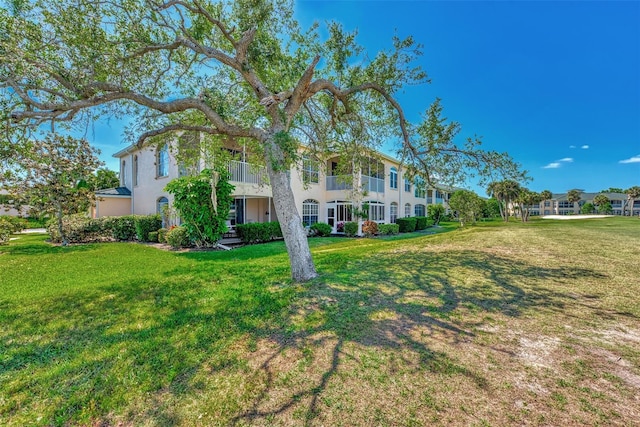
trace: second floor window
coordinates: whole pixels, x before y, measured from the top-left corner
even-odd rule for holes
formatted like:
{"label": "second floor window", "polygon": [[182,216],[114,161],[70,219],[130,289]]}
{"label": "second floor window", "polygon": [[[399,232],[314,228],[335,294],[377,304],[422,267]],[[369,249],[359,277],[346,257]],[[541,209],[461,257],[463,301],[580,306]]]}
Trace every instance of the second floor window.
{"label": "second floor window", "polygon": [[158,149],[156,162],[157,164],[157,177],[164,177],[168,176],[169,172],[169,158],[168,145],[164,144]]}
{"label": "second floor window", "polygon": [[304,156],[302,165],[303,167],[303,183],[319,183],[319,167],[318,162],[314,160]]}
{"label": "second floor window", "polygon": [[396,168],[395,167],[391,167],[390,172],[390,188],[395,189],[399,188],[398,187],[398,173]]}
{"label": "second floor window", "polygon": [[406,177],[404,180],[404,188],[405,192],[411,192],[411,182]]}
{"label": "second floor window", "polygon": [[139,171],[138,164],[138,157],[136,154],[133,159],[133,185],[136,186],[138,185],[138,169]]}
{"label": "second floor window", "polygon": [[424,181],[422,178],[416,176],[415,181],[415,187],[414,196],[417,198],[424,198],[426,197],[426,193]]}

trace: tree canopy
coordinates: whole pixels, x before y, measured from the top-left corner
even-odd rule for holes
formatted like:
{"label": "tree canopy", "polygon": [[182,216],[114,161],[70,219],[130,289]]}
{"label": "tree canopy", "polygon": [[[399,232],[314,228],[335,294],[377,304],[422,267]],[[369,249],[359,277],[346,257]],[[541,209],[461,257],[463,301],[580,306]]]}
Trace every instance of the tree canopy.
{"label": "tree canopy", "polygon": [[347,145],[375,149],[389,139],[398,140],[400,156],[410,165],[409,172],[422,174],[428,183],[463,180],[474,169],[482,178],[493,174],[512,179],[523,176],[518,165],[505,154],[481,151],[477,137],[458,147],[453,139],[461,127],[455,121],[446,125],[438,99],[425,113],[423,124],[410,125],[395,96],[406,86],[429,82],[426,72],[414,63],[422,48],[412,37],[393,37],[389,48],[371,56],[356,41],[357,33],[345,30],[339,23],[329,22],[323,37],[318,24],[303,30],[293,17],[293,3],[288,0],[247,0],[221,1],[199,0],[130,0],[119,2],[54,0],[8,1],[0,11],[0,44],[1,130],[6,137],[4,147],[27,140],[33,131],[45,125],[71,129],[102,116],[133,118],[128,137],[141,144],[173,136],[179,131],[200,132],[210,144],[222,140],[240,141],[263,159],[268,172],[276,210],[290,258],[294,280],[304,281],[317,276],[289,183],[288,170],[298,162],[299,143],[316,152],[344,152]]}

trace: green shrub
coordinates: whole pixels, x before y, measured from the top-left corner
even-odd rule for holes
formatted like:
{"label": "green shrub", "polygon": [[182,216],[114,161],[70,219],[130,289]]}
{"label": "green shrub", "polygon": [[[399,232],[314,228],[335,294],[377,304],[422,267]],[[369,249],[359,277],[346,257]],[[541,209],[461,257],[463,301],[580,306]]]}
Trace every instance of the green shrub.
{"label": "green shrub", "polygon": [[3,245],[8,243],[10,239],[10,235],[14,232],[12,231],[14,227],[12,223],[7,220],[3,217],[0,217],[0,245]]}
{"label": "green shrub", "polygon": [[405,218],[398,218],[397,217],[396,222],[399,226],[399,232],[403,233],[406,232],[411,232],[415,231],[417,221],[415,217],[407,217]]}
{"label": "green shrub", "polygon": [[162,220],[160,214],[155,214],[151,215],[135,215],[135,224],[136,236],[139,241],[150,241],[149,236],[149,232],[155,232],[162,227]]}
{"label": "green shrub", "polygon": [[168,229],[164,228],[160,228],[157,232],[157,238],[159,243],[166,243],[166,235],[168,231]]}
{"label": "green shrub", "polygon": [[344,225],[344,231],[347,236],[351,237],[355,236],[358,232],[358,223],[356,222],[346,222]]}
{"label": "green shrub", "polygon": [[21,231],[26,228],[28,224],[26,219],[18,217],[12,216],[4,215],[0,216],[0,220],[2,220],[6,223],[4,227],[10,227],[11,233],[15,233]]}
{"label": "green shrub", "polygon": [[265,242],[270,241],[282,236],[282,234],[279,222],[269,222],[265,223],[236,224],[236,233],[243,243],[247,244]]}
{"label": "green shrub", "polygon": [[362,229],[363,234],[367,237],[371,237],[377,234],[379,229],[377,222],[369,220],[367,220],[363,222]]}
{"label": "green shrub", "polygon": [[150,231],[148,234],[148,241],[151,242],[158,242],[158,231]]}
{"label": "green shrub", "polygon": [[330,236],[331,232],[332,232],[332,228],[329,224],[321,222],[316,222],[318,223],[315,223],[310,226],[310,230],[312,231],[314,236],[325,237]]}
{"label": "green shrub", "polygon": [[168,244],[177,249],[190,246],[190,240],[188,235],[188,231],[186,227],[179,226],[171,229],[166,233],[166,240]]}
{"label": "green shrub", "polygon": [[126,216],[114,217],[108,217],[108,228],[111,230],[112,236],[115,240],[121,241],[125,241],[134,240],[136,235],[135,216],[131,215]]}
{"label": "green shrub", "polygon": [[398,234],[399,232],[399,225],[397,224],[380,224],[379,227],[379,233],[385,235],[391,235]]}
{"label": "green shrub", "polygon": [[428,218],[424,216],[416,216],[416,230],[423,230],[427,228],[428,226]]}

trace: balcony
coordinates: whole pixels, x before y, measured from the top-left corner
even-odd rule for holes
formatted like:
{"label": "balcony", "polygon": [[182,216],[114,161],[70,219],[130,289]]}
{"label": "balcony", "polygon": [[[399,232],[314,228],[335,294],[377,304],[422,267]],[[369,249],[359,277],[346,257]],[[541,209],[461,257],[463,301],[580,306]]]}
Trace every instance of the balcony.
{"label": "balcony", "polygon": [[[341,190],[348,190],[352,189],[352,183],[346,182],[349,177],[344,175],[340,176],[326,176],[326,191]],[[377,178],[364,175],[361,176],[362,187],[364,191],[373,192],[384,193],[385,185],[384,179]]]}
{"label": "balcony", "polygon": [[253,184],[269,184],[268,177],[265,167],[239,161],[230,161],[228,165],[228,170],[230,174],[229,180],[233,182],[237,182]]}

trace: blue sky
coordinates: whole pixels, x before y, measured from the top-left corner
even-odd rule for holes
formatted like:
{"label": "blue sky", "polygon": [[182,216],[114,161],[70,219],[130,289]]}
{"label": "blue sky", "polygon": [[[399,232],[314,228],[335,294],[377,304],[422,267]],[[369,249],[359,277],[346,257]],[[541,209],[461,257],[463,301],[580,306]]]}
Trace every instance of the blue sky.
{"label": "blue sky", "polygon": [[[401,37],[411,35],[425,47],[420,63],[432,79],[432,84],[410,87],[399,97],[409,120],[416,121],[437,96],[441,98],[445,116],[462,124],[461,140],[472,135],[482,136],[484,148],[507,152],[527,169],[533,180],[527,187],[537,191],[548,189],[554,192],[564,192],[575,187],[594,192],[610,187],[627,188],[640,182],[640,2],[541,1],[537,2],[477,1],[473,2],[395,1],[315,1],[303,0],[296,3],[296,16],[305,27],[316,21],[337,20],[348,30],[359,30],[358,40],[373,56],[379,49],[388,47],[395,32]],[[113,170],[118,164],[109,156],[121,148],[121,128],[115,123],[108,125],[101,123],[87,137],[103,151],[103,158]],[[483,195],[485,191],[468,182],[467,186]]]}

